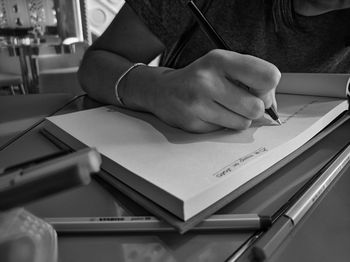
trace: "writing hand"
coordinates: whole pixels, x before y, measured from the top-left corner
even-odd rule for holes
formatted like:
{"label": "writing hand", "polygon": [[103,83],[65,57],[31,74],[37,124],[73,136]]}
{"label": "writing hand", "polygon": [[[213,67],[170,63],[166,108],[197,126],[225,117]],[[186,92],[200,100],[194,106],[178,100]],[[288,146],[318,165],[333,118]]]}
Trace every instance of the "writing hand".
{"label": "writing hand", "polygon": [[261,117],[264,113],[265,109],[276,105],[275,90],[281,75],[278,69],[273,65],[261,59],[252,56],[239,54],[234,52],[216,49],[208,53],[182,69],[174,69],[151,67],[134,69],[123,84],[125,88],[121,88],[124,101],[128,107],[151,112],[170,125],[192,132],[209,132],[224,127],[238,130],[248,128],[253,120]]}
{"label": "writing hand", "polygon": [[[261,117],[264,113],[264,109],[276,104],[275,95],[275,90],[281,75],[278,69],[270,63],[258,58],[252,56],[239,54],[231,51],[217,50],[210,51],[210,52],[192,63],[186,67],[181,69],[164,71],[161,80],[162,84],[157,89],[152,110],[153,113],[166,122],[174,126],[193,132],[209,132],[224,127],[234,129],[243,129],[248,128],[253,120]],[[238,83],[245,85],[249,90],[241,86]]]}

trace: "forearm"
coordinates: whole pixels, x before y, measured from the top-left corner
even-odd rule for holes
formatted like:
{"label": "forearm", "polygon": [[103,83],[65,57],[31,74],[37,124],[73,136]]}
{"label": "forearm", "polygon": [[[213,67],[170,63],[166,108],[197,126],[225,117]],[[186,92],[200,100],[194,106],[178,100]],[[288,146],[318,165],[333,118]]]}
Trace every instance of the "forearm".
{"label": "forearm", "polygon": [[[133,63],[119,55],[109,52],[101,50],[89,50],[85,56],[79,70],[78,74],[79,80],[83,88],[90,96],[103,103],[119,105],[118,104],[115,93],[115,85],[118,79]],[[150,111],[153,97],[152,93],[156,87],[155,84],[165,68],[147,67],[143,67],[141,68],[135,68],[125,76],[119,84],[119,93],[127,107],[131,109],[146,111]]]}

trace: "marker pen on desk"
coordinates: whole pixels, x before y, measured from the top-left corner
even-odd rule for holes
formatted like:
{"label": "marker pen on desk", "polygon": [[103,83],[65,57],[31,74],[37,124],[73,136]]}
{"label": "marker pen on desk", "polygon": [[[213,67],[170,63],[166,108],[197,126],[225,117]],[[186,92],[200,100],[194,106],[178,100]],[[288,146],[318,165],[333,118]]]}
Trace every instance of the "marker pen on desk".
{"label": "marker pen on desk", "polygon": [[26,168],[13,169],[13,168],[6,169],[5,173],[0,176],[0,210],[6,210],[13,207],[22,205],[31,201],[42,198],[42,197],[74,187],[87,184],[91,181],[90,173],[94,173],[100,171],[101,157],[97,151],[93,149],[86,149],[45,161],[39,164],[35,164]]}
{"label": "marker pen on desk", "polygon": [[[208,37],[217,47],[218,48],[227,50],[231,50],[230,48],[220,36],[205,17],[199,9],[192,0],[187,2],[187,4],[193,15],[203,31]],[[265,113],[266,113],[274,120],[280,125],[283,123],[281,122],[274,106],[270,106],[272,107],[265,109]]]}
{"label": "marker pen on desk", "polygon": [[[151,216],[132,216],[130,217],[91,217],[69,218],[46,218],[45,220],[53,226],[57,232],[61,233],[68,232],[74,232],[78,233],[85,232],[153,232],[176,231],[176,229],[165,222],[159,220],[155,217]],[[191,230],[199,231],[202,230],[253,230],[265,228],[269,226],[271,222],[269,217],[259,216],[255,214],[224,214],[222,215],[213,215],[200,223]]]}
{"label": "marker pen on desk", "polygon": [[253,249],[257,259],[262,260],[269,258],[282,242],[289,234],[293,229],[301,220],[307,212],[342,170],[350,161],[350,145],[348,144],[331,162],[316,181],[312,185],[288,210],[288,211],[277,220],[261,239],[258,240]]}

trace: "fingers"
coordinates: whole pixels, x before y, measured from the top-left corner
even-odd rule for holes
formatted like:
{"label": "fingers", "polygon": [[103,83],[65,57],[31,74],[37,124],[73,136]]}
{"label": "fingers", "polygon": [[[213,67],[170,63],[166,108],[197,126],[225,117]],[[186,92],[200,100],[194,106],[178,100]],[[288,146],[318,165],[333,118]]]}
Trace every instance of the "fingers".
{"label": "fingers", "polygon": [[270,107],[275,101],[275,90],[280,79],[281,74],[275,65],[256,57],[248,55],[244,55],[230,51],[222,50],[214,50],[209,53],[208,58],[214,60],[213,65],[217,70],[221,70],[223,75],[229,80],[233,82],[238,81],[249,88],[249,92],[261,98],[264,102],[266,108]]}
{"label": "fingers", "polygon": [[203,121],[216,126],[224,127],[232,129],[239,130],[247,129],[251,124],[252,120],[246,118],[236,113],[213,101],[213,102],[206,105],[198,109],[198,117]]}
{"label": "fingers", "polygon": [[239,130],[248,128],[253,120],[261,117],[267,107],[276,106],[275,90],[280,78],[280,73],[276,67],[270,63],[255,57],[224,50],[214,50],[185,67],[181,69],[171,70],[161,74],[159,79],[155,83],[154,104],[152,112],[167,123],[191,132],[201,133],[213,131],[223,127]]}
{"label": "fingers", "polygon": [[222,87],[217,89],[215,93],[213,94],[213,98],[217,103],[231,111],[236,113],[243,117],[251,120],[259,118],[263,116],[265,107],[263,100],[252,94],[246,89],[238,87],[236,84],[226,79],[222,79]]}
{"label": "fingers", "polygon": [[176,125],[185,130],[195,133],[202,133],[211,132],[223,128],[227,128],[236,130],[240,130],[247,129],[251,124],[252,120],[246,118],[236,113],[231,111],[223,106],[214,101],[209,102],[211,103],[201,104],[197,104],[192,110],[193,116],[184,118],[180,121],[175,121]]}
{"label": "fingers", "polygon": [[182,105],[178,104],[177,106],[179,109],[172,113],[168,112],[165,115],[164,112],[160,118],[169,124],[173,126],[178,127],[184,130],[195,133],[202,133],[211,132],[223,128],[227,128],[237,130],[247,129],[251,124],[251,122],[253,121],[230,110],[224,106],[211,99],[206,99],[198,101],[190,106]]}

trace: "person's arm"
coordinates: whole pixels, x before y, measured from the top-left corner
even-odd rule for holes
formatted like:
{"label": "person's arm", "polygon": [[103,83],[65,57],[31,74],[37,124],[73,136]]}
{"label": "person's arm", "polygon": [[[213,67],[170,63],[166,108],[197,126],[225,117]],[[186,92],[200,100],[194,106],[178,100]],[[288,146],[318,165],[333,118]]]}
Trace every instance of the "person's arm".
{"label": "person's arm", "polygon": [[[169,124],[193,132],[208,132],[223,127],[235,129],[243,129],[248,127],[253,119],[261,117],[264,113],[264,108],[270,107],[275,102],[274,93],[280,78],[280,73],[274,65],[255,57],[224,50],[213,50],[182,69],[173,69],[161,67],[137,67],[127,74],[120,84],[120,94],[126,106],[131,109],[150,112]],[[110,26],[86,53],[79,71],[79,79],[83,87],[89,95],[103,102],[111,104],[117,104],[114,89],[117,79],[133,64],[139,62],[148,63],[164,50],[164,45],[142,22],[126,3]],[[238,81],[249,87],[249,91],[237,84]]]}
{"label": "person's arm", "polygon": [[[164,48],[163,44],[152,34],[128,5],[126,3],[106,30],[93,44],[87,51],[84,56],[83,60],[78,72],[79,80],[84,90],[92,97],[102,102],[110,104],[117,104],[114,88],[117,80],[123,72],[125,72],[133,63],[142,62],[146,64],[153,60],[158,55],[163,52]],[[144,90],[138,90],[140,93]]]}

